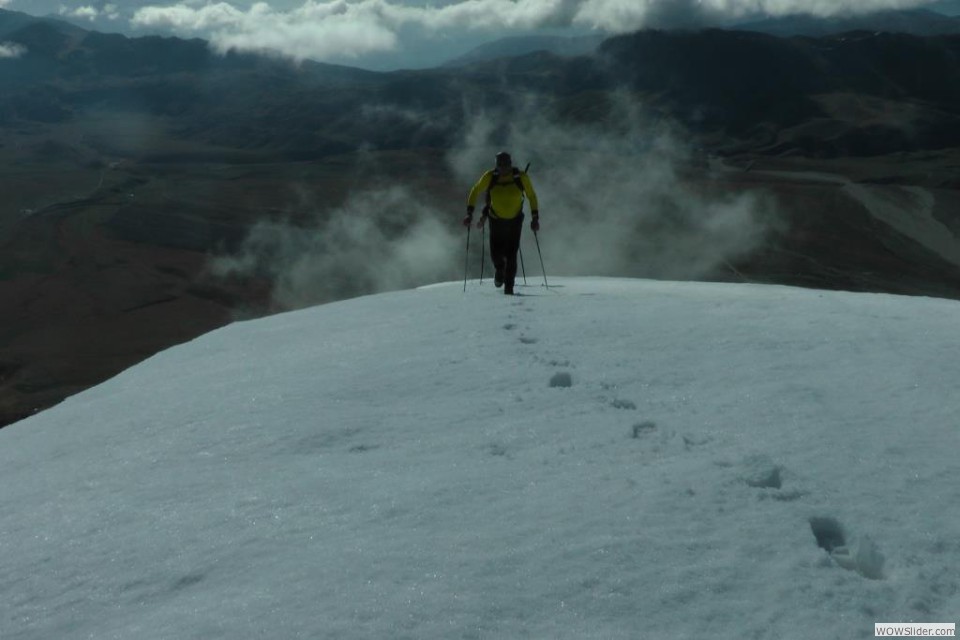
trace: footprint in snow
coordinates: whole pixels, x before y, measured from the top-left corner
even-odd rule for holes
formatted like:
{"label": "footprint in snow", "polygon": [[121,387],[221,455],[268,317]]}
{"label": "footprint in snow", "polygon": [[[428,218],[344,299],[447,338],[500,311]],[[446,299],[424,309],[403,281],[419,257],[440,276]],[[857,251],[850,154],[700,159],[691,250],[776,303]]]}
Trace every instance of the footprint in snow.
{"label": "footprint in snow", "polygon": [[484,451],[489,455],[495,457],[509,457],[507,447],[501,443],[495,442],[494,443],[490,443],[483,447]]}
{"label": "footprint in snow", "polygon": [[765,455],[748,456],[741,464],[739,479],[749,487],[763,490],[758,497],[762,500],[771,499],[782,502],[791,502],[799,499],[806,495],[805,491],[797,489],[784,490],[784,469],[781,465],[774,463],[770,457]]}
{"label": "footprint in snow", "polygon": [[782,487],[782,467],[776,464],[766,455],[749,456],[743,461],[741,469],[741,478],[748,486],[756,488],[779,489]]}
{"label": "footprint in snow", "polygon": [[572,387],[573,383],[572,375],[568,372],[564,371],[555,373],[550,379],[549,384],[550,388],[567,388]]}
{"label": "footprint in snow", "polygon": [[555,359],[549,360],[544,360],[540,357],[536,357],[537,362],[543,363],[551,367],[570,367],[571,365],[570,360],[559,360]]}
{"label": "footprint in snow", "polygon": [[645,421],[643,422],[635,423],[632,428],[631,432],[634,439],[638,439],[654,433],[657,431],[657,426],[655,422],[651,421]]}
{"label": "footprint in snow", "polygon": [[811,517],[809,523],[817,545],[826,551],[829,556],[836,564],[845,569],[857,572],[863,577],[874,580],[885,579],[884,570],[885,558],[871,538],[864,534],[852,540],[841,523],[833,517]]}

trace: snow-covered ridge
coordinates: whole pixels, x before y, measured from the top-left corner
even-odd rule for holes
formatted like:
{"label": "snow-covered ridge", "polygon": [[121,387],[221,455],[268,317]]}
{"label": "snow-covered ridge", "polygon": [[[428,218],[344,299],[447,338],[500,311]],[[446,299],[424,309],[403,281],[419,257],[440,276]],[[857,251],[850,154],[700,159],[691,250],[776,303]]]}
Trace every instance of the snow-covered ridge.
{"label": "snow-covered ridge", "polygon": [[784,287],[604,279],[557,279],[549,290],[532,285],[510,299],[486,285],[454,283],[351,300],[233,325],[161,353],[118,377],[0,433],[0,634],[4,639],[141,638],[846,638],[871,636],[874,621],[955,622],[960,606],[957,464],[960,303],[946,300],[803,290]]}

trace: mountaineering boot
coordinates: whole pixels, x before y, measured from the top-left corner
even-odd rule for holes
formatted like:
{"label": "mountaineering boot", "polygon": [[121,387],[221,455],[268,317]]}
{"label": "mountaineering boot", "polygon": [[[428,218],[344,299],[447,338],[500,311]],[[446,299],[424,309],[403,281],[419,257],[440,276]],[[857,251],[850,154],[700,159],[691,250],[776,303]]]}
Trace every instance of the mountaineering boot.
{"label": "mountaineering boot", "polygon": [[514,287],[513,283],[507,283],[504,288],[504,294],[507,295],[514,295]]}
{"label": "mountaineering boot", "polygon": [[499,288],[504,285],[503,269],[498,267],[495,271],[494,280],[495,288]]}

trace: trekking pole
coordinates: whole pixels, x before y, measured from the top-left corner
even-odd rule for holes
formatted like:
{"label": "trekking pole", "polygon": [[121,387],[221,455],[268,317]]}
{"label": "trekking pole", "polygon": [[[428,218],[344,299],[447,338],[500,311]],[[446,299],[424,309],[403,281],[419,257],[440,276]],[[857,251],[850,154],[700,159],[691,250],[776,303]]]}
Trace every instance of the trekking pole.
{"label": "trekking pole", "polygon": [[465,294],[467,283],[468,263],[469,257],[470,235],[470,226],[467,226],[466,251],[465,258],[464,281],[464,286],[463,290]]}
{"label": "trekking pole", "polygon": [[522,274],[523,278],[524,286],[526,286],[527,285],[525,273],[525,268],[523,258],[522,248],[519,248],[519,255]]}
{"label": "trekking pole", "polygon": [[[523,259],[522,248],[520,248],[519,251],[521,266],[522,273],[525,287],[527,285],[525,273],[525,268]],[[532,164],[528,162],[523,172],[525,174],[527,174],[531,165]],[[539,252],[539,244],[538,246],[538,254]],[[542,264],[542,257],[541,262]]]}
{"label": "trekking pole", "polygon": [[534,231],[534,236],[536,241],[536,245],[538,250],[538,254],[540,258],[541,266],[544,278],[544,285],[546,288],[550,288],[547,282],[547,278],[543,262],[543,260],[538,239],[538,235],[536,231]]}
{"label": "trekking pole", "polygon": [[483,225],[480,229],[480,284],[483,284],[483,264],[486,260],[487,256],[487,225]]}

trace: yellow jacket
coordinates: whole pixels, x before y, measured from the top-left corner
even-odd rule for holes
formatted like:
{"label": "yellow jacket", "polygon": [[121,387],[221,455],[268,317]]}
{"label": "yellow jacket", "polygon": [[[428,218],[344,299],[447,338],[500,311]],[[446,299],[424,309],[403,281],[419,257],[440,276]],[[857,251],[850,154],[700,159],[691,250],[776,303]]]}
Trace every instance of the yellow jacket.
{"label": "yellow jacket", "polygon": [[[514,175],[510,172],[505,172],[499,176],[497,182],[490,190],[490,216],[494,218],[507,219],[514,219],[520,214],[524,199],[524,192],[530,203],[531,211],[538,212],[538,202],[535,190],[527,174],[522,172],[518,174],[524,191],[519,189],[514,180]],[[470,191],[467,204],[470,211],[475,207],[478,199],[481,195],[486,199],[486,192],[493,176],[494,170],[487,170]]]}

